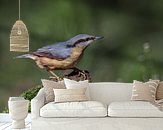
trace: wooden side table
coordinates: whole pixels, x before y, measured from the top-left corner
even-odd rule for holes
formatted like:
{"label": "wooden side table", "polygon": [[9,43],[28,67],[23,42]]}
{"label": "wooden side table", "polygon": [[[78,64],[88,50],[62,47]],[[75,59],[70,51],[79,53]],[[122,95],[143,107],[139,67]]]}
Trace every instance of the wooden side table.
{"label": "wooden side table", "polygon": [[15,129],[21,129],[25,128],[25,118],[27,117],[28,111],[29,101],[24,99],[25,98],[19,97],[10,97],[8,103],[9,110],[9,114],[13,121],[12,122],[12,128]]}

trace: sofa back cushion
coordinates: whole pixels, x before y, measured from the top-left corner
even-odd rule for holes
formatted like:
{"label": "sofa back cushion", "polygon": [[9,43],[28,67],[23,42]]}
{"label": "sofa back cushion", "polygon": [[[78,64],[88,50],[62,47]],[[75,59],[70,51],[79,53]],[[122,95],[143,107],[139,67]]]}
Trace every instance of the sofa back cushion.
{"label": "sofa back cushion", "polygon": [[[91,98],[91,100],[95,101],[99,101],[103,103],[104,104],[109,105],[111,102],[116,101],[130,101],[132,93],[132,88],[133,84],[131,83],[125,83],[109,82],[97,82],[95,83],[89,83],[89,91]],[[49,92],[52,92],[53,95],[54,93],[52,88],[52,91]],[[43,88],[44,90],[45,93],[45,88]]]}
{"label": "sofa back cushion", "polygon": [[89,83],[89,90],[91,98],[91,100],[98,101],[99,101],[105,104],[109,105],[111,102],[116,101],[130,101],[132,92],[132,88],[133,84],[131,83],[125,83],[109,82],[101,82],[97,83]]}

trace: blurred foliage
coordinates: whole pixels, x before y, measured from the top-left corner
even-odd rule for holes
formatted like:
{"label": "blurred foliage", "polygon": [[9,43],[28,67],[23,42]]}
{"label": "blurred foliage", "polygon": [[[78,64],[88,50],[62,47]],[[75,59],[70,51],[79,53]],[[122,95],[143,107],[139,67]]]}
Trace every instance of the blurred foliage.
{"label": "blurred foliage", "polygon": [[37,86],[33,88],[31,88],[23,92],[20,96],[23,97],[25,97],[23,98],[30,101],[37,95],[38,91],[43,87],[40,85]]}
{"label": "blurred foliage", "polygon": [[[31,88],[23,92],[20,96],[25,98],[24,99],[31,101],[37,94],[42,87],[43,86],[39,85],[38,86]],[[28,112],[31,112],[31,103],[30,101],[29,106]]]}
{"label": "blurred foliage", "polygon": [[9,110],[6,106],[3,111],[2,109],[2,113],[9,113]]}
{"label": "blurred foliage", "polygon": [[[92,81],[96,82],[109,81],[130,82],[134,79],[147,81],[150,78],[154,78],[163,79],[163,57],[162,53],[163,43],[163,0],[157,0],[156,1],[150,0],[93,0],[21,0],[21,18],[27,26],[30,36],[30,51],[34,51],[38,48],[55,42],[67,40],[77,34],[84,33],[95,35],[100,35],[105,37],[105,39],[93,44],[85,51],[85,55],[78,65],[79,68],[91,71]],[[0,0],[0,79],[0,111],[6,107],[7,107],[7,101],[10,96],[16,96],[39,83],[41,78],[48,78],[49,74],[45,71],[38,68],[33,61],[24,59],[16,60],[12,58],[23,53],[9,52],[9,39],[10,31],[13,25],[18,18],[18,0]]]}

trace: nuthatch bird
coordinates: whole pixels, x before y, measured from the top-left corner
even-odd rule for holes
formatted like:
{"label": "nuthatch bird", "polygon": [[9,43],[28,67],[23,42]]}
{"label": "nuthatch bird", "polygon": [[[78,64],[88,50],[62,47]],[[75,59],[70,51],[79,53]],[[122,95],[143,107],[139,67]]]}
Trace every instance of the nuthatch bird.
{"label": "nuthatch bird", "polygon": [[52,71],[54,70],[58,70],[75,69],[79,70],[76,66],[84,52],[84,51],[92,42],[104,38],[102,37],[93,36],[86,34],[80,34],[64,42],[61,42],[54,44],[42,47],[36,51],[29,54],[25,54],[20,56],[15,57],[18,58],[29,58],[35,61],[38,67],[42,69],[45,69],[58,79],[60,78]]}

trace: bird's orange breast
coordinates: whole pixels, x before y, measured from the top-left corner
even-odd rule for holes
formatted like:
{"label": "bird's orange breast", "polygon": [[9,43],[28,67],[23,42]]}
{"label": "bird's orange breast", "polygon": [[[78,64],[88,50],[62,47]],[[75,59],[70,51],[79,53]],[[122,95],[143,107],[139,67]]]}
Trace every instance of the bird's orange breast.
{"label": "bird's orange breast", "polygon": [[57,69],[67,69],[71,68],[75,65],[82,53],[84,48],[79,46],[74,48],[73,48],[69,57],[63,60],[51,59],[52,58],[42,57],[38,57],[36,61],[37,65],[41,68],[44,68],[42,67],[46,66],[50,69],[52,70]]}

